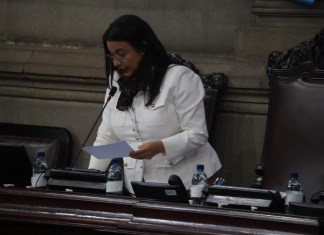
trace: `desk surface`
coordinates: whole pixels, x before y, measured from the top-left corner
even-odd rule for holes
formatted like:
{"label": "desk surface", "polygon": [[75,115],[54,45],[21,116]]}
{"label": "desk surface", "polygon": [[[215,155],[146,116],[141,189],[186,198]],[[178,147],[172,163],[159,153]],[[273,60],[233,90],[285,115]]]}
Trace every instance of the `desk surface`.
{"label": "desk surface", "polygon": [[135,198],[78,193],[71,193],[38,189],[6,188],[0,187],[0,234],[44,234],[48,235],[53,234],[178,234],[258,234],[320,234],[323,224],[316,218],[310,217],[292,216],[281,214],[245,211],[210,207],[193,206],[180,204],[166,203],[150,200],[140,200]]}

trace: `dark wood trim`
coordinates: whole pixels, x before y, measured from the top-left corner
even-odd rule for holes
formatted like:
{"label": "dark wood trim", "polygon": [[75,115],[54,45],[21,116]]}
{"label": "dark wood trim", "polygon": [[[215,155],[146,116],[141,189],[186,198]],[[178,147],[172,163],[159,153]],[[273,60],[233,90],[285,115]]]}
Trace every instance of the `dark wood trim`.
{"label": "dark wood trim", "polygon": [[0,234],[18,234],[22,232],[33,234],[74,234],[191,234],[195,231],[195,234],[269,234],[277,233],[284,234],[292,233],[305,234],[319,234],[320,225],[317,218],[290,216],[282,214],[278,214],[255,212],[208,207],[203,207],[169,203],[164,203],[152,200],[140,200],[135,198],[88,194],[82,193],[69,193],[56,191],[15,188],[0,188]]}

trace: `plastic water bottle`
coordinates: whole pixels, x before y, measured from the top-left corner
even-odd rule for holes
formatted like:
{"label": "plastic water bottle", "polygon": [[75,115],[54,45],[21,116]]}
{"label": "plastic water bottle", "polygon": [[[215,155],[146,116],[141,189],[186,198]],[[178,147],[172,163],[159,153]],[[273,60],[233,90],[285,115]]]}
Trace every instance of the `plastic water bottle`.
{"label": "plastic water bottle", "polygon": [[48,168],[47,162],[45,158],[45,152],[38,152],[36,161],[35,162],[33,165],[33,175],[31,179],[31,183],[32,187],[45,187],[46,185],[46,180],[44,175]]}
{"label": "plastic water bottle", "polygon": [[290,213],[289,206],[289,202],[302,202],[304,201],[304,197],[302,185],[299,180],[299,176],[298,173],[294,173],[296,172],[292,173],[291,173],[290,177],[286,191],[286,198],[285,202],[286,210],[287,213]]}
{"label": "plastic water bottle", "polygon": [[109,168],[108,169],[106,187],[106,193],[109,194],[118,195],[122,195],[123,193],[123,173],[122,169],[119,165],[118,163],[118,159],[113,159]]}
{"label": "plastic water bottle", "polygon": [[203,200],[202,195],[202,191],[204,187],[207,183],[207,176],[205,172],[204,171],[204,165],[197,165],[197,167],[195,173],[193,174],[192,181],[192,186],[190,189],[190,194],[191,204],[196,205],[201,205]]}

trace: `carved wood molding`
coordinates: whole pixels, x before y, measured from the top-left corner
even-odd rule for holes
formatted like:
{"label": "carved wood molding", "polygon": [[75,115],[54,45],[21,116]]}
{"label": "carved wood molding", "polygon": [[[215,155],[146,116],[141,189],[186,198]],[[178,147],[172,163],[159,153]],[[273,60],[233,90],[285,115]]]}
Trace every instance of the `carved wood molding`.
{"label": "carved wood molding", "polygon": [[314,68],[312,69],[324,70],[324,28],[322,28],[312,39],[308,41],[304,41],[299,43],[292,48],[288,49],[287,52],[273,51],[268,57],[267,73],[270,78],[273,69],[284,69],[293,68],[306,63],[311,64]]}

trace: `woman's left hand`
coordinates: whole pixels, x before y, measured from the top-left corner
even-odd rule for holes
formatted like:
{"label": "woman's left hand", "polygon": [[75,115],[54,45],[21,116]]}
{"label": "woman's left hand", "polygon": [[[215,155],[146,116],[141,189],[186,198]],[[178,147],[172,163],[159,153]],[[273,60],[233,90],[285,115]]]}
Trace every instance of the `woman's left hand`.
{"label": "woman's left hand", "polygon": [[137,159],[150,159],[155,155],[161,153],[165,153],[164,145],[162,141],[150,141],[152,142],[145,143],[139,147],[139,149],[135,151],[130,152],[129,155],[131,157]]}

